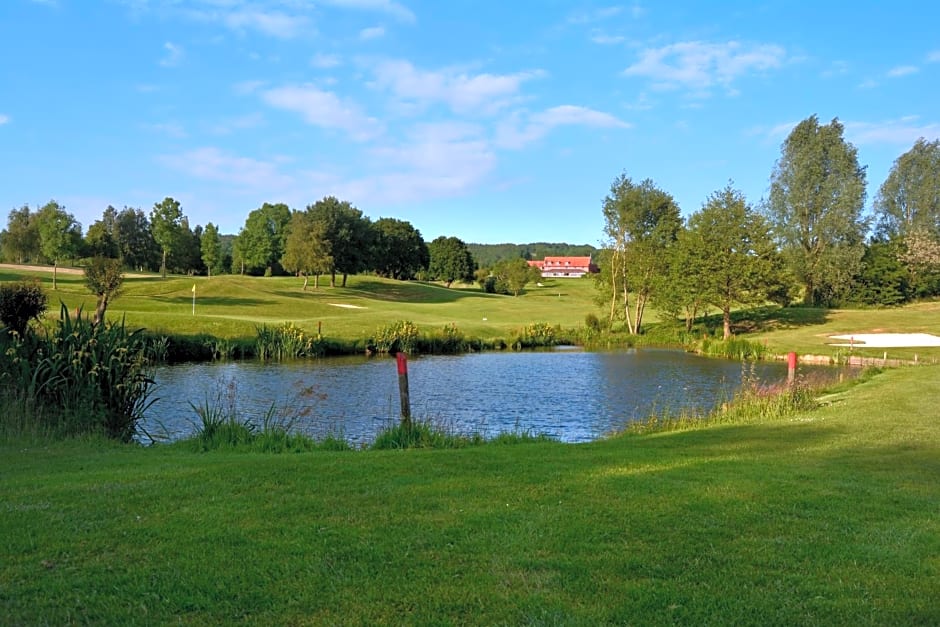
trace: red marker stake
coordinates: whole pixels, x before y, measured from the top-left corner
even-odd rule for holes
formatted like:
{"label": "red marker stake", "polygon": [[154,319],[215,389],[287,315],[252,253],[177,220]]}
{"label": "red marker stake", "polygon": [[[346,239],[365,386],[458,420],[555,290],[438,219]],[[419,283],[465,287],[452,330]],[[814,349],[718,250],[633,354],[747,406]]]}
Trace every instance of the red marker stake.
{"label": "red marker stake", "polygon": [[410,397],[409,392],[407,362],[407,355],[402,352],[396,353],[400,396],[402,426],[407,427],[411,427]]}

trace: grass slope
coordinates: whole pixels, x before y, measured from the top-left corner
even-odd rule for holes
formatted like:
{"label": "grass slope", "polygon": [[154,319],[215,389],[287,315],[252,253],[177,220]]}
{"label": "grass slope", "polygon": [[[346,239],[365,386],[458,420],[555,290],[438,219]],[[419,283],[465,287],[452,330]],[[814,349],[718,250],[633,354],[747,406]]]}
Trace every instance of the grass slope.
{"label": "grass slope", "polygon": [[824,408],[785,421],[616,438],[584,445],[538,444],[463,449],[280,455],[230,453],[192,454],[178,447],[132,448],[94,442],[0,445],[0,622],[12,624],[110,623],[395,624],[940,624],[940,427],[935,410],[940,394],[940,367],[888,371],[847,391],[827,397]]}
{"label": "grass slope", "polygon": [[[208,334],[222,338],[254,337],[257,325],[277,325],[291,321],[311,333],[320,328],[325,336],[346,339],[361,339],[369,336],[378,328],[396,320],[408,319],[424,330],[438,329],[452,323],[468,336],[488,339],[508,336],[512,331],[532,322],[543,322],[568,328],[582,326],[586,314],[592,312],[593,281],[545,279],[543,287],[531,285],[521,297],[484,294],[475,286],[449,289],[437,284],[393,281],[369,276],[350,276],[346,288],[325,286],[321,278],[321,288],[302,291],[302,280],[290,277],[246,277],[225,275],[211,278],[134,276],[126,277],[121,295],[110,304],[108,318],[114,320],[124,316],[129,326],[177,334]],[[51,315],[58,316],[58,302],[63,302],[72,310],[81,305],[87,311],[93,310],[96,299],[85,289],[83,276],[59,275],[57,290],[51,290],[51,276],[44,272],[28,273],[0,268],[0,282],[34,276],[40,279],[49,296]],[[196,315],[192,307],[192,285],[196,287]]]}

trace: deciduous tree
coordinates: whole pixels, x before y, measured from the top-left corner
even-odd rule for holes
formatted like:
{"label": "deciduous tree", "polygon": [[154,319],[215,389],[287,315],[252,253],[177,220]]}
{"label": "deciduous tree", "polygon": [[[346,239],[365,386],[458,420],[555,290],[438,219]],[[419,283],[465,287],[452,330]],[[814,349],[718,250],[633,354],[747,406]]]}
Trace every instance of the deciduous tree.
{"label": "deciduous tree", "polygon": [[124,278],[122,272],[120,260],[99,256],[95,256],[84,269],[85,280],[87,288],[98,298],[92,324],[96,325],[104,321],[105,315],[109,302],[118,295]]}
{"label": "deciduous tree", "polygon": [[56,289],[57,269],[60,259],[72,257],[77,253],[81,238],[81,227],[72,214],[65,211],[64,207],[53,200],[46,204],[37,212],[36,219],[38,227],[41,254],[48,260],[52,262],[54,267],[53,278],[53,289]]}
{"label": "deciduous tree", "polygon": [[7,228],[0,235],[0,245],[4,259],[18,263],[25,263],[29,261],[36,261],[40,254],[38,225],[35,213],[31,211],[27,204],[19,209],[12,209],[9,215]]}
{"label": "deciduous tree", "polygon": [[903,238],[915,232],[937,240],[940,235],[940,139],[929,142],[920,137],[909,151],[900,156],[894,163],[888,176],[881,186],[874,200],[874,208],[877,218],[877,228],[880,235],[887,239]]}
{"label": "deciduous tree", "polygon": [[319,275],[330,271],[333,266],[333,259],[331,253],[331,245],[326,236],[326,225],[318,220],[311,210],[300,212],[294,212],[289,224],[282,264],[286,270],[301,274],[304,278],[303,290],[306,291],[308,284],[308,277],[312,274],[315,278],[315,288],[319,287]]}
{"label": "deciduous tree", "polygon": [[867,222],[862,213],[865,197],[866,176],[864,167],[859,166],[855,147],[843,139],[843,125],[835,118],[829,125],[821,125],[814,114],[798,124],[783,143],[780,156],[773,171],[767,211],[780,247],[792,272],[802,286],[804,304],[817,306],[831,304],[849,289],[852,279],[858,272],[863,254]]}
{"label": "deciduous tree", "polygon": [[328,196],[306,208],[316,221],[323,225],[325,240],[329,242],[332,259],[330,285],[334,288],[336,273],[342,273],[342,287],[346,285],[347,276],[362,271],[368,267],[373,237],[371,221],[363,215],[361,211],[346,201],[339,201],[336,197]]}
{"label": "deciduous tree", "polygon": [[287,226],[291,218],[290,208],[284,203],[275,204],[264,203],[261,207],[250,212],[238,236],[238,249],[241,261],[248,272],[256,274],[274,274],[278,272],[276,267],[284,253]]}
{"label": "deciduous tree", "polygon": [[207,269],[208,275],[211,279],[213,268],[217,271],[222,259],[222,254],[221,239],[217,227],[210,221],[206,226],[202,234],[200,245],[201,245],[201,254],[202,260]]}
{"label": "deciduous tree", "polygon": [[419,271],[427,269],[430,260],[428,248],[419,231],[406,221],[392,218],[381,218],[373,224],[375,239],[372,255],[374,270],[381,276],[402,280],[413,279]]}
{"label": "deciduous tree", "polygon": [[439,236],[428,245],[429,253],[429,268],[428,272],[431,279],[443,281],[448,288],[456,281],[472,281],[474,277],[474,261],[465,243],[457,237]]}
{"label": "deciduous tree", "polygon": [[[621,309],[630,334],[641,333],[644,313],[656,286],[667,270],[669,248],[674,244],[682,222],[679,209],[672,196],[656,187],[649,178],[636,185],[625,173],[615,179],[603,204],[604,228],[611,254],[608,258],[609,267],[606,275],[610,282],[611,308],[610,312],[611,322],[617,317],[616,310]],[[635,298],[632,310],[630,304],[630,294]]]}
{"label": "deciduous tree", "polygon": [[145,268],[151,270],[157,269],[160,264],[160,249],[153,236],[149,220],[144,212],[138,208],[124,207],[117,215],[115,220],[113,236],[119,252],[119,257],[125,267],[141,270]]}
{"label": "deciduous tree", "polygon": [[150,216],[150,221],[153,238],[162,251],[161,270],[162,277],[166,279],[168,255],[179,246],[180,240],[181,223],[183,215],[178,201],[170,197],[166,197],[162,202],[155,204]]}

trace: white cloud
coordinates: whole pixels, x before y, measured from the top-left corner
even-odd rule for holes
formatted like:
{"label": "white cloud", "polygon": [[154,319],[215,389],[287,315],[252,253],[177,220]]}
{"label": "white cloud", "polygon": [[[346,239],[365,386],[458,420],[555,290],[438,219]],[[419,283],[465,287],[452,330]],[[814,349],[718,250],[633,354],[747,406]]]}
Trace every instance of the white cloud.
{"label": "white cloud", "polygon": [[407,61],[390,60],[377,63],[372,67],[376,78],[372,86],[389,90],[407,106],[423,107],[436,103],[444,103],[457,113],[478,113],[491,114],[506,107],[519,99],[519,90],[524,81],[543,76],[543,72],[537,71],[503,75],[496,75],[487,73],[471,75],[459,70],[449,69],[434,71],[420,70]]}
{"label": "white cloud", "polygon": [[163,47],[166,52],[165,56],[160,60],[159,64],[164,67],[175,67],[181,62],[184,55],[184,51],[182,47],[171,42],[165,42]]}
{"label": "white cloud", "polygon": [[918,139],[922,137],[931,140],[940,138],[940,122],[922,123],[917,116],[906,116],[898,119],[875,122],[844,122],[846,138],[854,144],[887,144],[912,145]]}
{"label": "white cloud", "polygon": [[0,125],[4,125],[10,122],[12,120],[11,119],[8,115],[4,114],[0,114]]}
{"label": "white cloud", "polygon": [[279,161],[263,161],[247,157],[240,157],[226,153],[215,147],[204,147],[182,153],[157,157],[158,162],[174,170],[188,174],[196,178],[232,184],[245,188],[272,189],[283,189],[292,183],[294,179],[279,172]]}
{"label": "white cloud", "polygon": [[748,74],[780,68],[786,59],[786,51],[782,47],[770,44],[748,45],[735,41],[715,44],[696,41],[678,43],[658,48],[647,49],[642,52],[638,61],[624,70],[623,75],[645,77],[653,81],[655,88],[670,89],[681,87],[698,90],[706,90],[716,85],[729,88],[734,81]]}
{"label": "white cloud", "polygon": [[891,69],[887,72],[887,76],[894,78],[906,76],[917,73],[920,70],[915,66],[908,65],[904,66],[899,66]]}
{"label": "white cloud", "polygon": [[239,95],[246,95],[254,93],[264,86],[267,82],[259,80],[249,80],[236,83],[233,87],[234,92]]}
{"label": "white cloud", "polygon": [[506,148],[520,148],[545,136],[554,129],[561,126],[582,126],[609,129],[629,129],[632,125],[610,114],[579,106],[569,105],[562,105],[529,115],[527,120],[521,124],[521,114],[500,125],[497,132],[497,144]]}
{"label": "white cloud", "polygon": [[188,136],[183,126],[176,122],[169,122],[165,123],[158,123],[145,125],[145,128],[154,132],[178,139],[182,139]]}
{"label": "white cloud", "polygon": [[623,12],[623,8],[618,6],[611,6],[589,11],[580,11],[569,16],[567,20],[569,24],[589,24],[607,20]]}
{"label": "white cloud", "polygon": [[329,54],[317,53],[310,61],[310,66],[320,69],[329,69],[337,67],[342,64],[342,60],[340,56],[335,54]]}
{"label": "white cloud", "polygon": [[225,118],[211,127],[211,132],[220,135],[227,135],[237,130],[256,128],[264,124],[265,120],[263,115],[259,113],[252,113],[244,115]]}
{"label": "white cloud", "polygon": [[930,63],[935,63],[940,62],[940,50],[935,50],[928,53],[926,61]]}
{"label": "white cloud", "polygon": [[878,81],[870,78],[865,80],[857,86],[860,89],[872,89],[878,87],[879,85]]}
{"label": "white cloud", "polygon": [[594,43],[601,45],[616,45],[622,43],[627,39],[623,36],[617,35],[609,35],[599,31],[595,30],[590,37],[590,40]]}
{"label": "white cloud", "polygon": [[336,7],[341,8],[363,10],[381,12],[391,16],[403,22],[412,23],[416,20],[413,12],[403,5],[397,2],[390,0],[321,0],[322,4],[330,5]]}
{"label": "white cloud", "polygon": [[300,15],[292,15],[278,11],[266,11],[247,9],[224,12],[206,13],[207,17],[215,21],[220,21],[229,28],[236,31],[254,30],[267,35],[283,39],[290,39],[302,34],[315,34],[316,30],[306,16]]}
{"label": "white cloud", "polygon": [[378,26],[361,29],[359,33],[359,40],[365,41],[380,38],[385,35],[385,31],[384,27]]}
{"label": "white cloud", "polygon": [[344,130],[355,140],[364,141],[377,136],[382,132],[380,123],[374,118],[367,116],[355,103],[341,100],[335,93],[321,90],[311,85],[295,85],[269,89],[262,93],[263,100],[274,107],[299,113],[310,124],[324,128]]}

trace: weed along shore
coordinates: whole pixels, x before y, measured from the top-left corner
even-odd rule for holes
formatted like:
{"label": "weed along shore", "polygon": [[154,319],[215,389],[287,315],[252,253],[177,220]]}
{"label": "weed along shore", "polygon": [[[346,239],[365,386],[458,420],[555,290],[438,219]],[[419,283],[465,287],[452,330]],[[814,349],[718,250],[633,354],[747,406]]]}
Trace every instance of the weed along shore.
{"label": "weed along shore", "polygon": [[[329,337],[383,353],[413,352],[424,333],[446,338],[545,338],[559,329],[577,329],[587,344],[624,346],[629,338],[593,326],[589,284],[572,281],[517,297],[352,276],[347,287],[304,295],[296,279],[219,277],[199,282],[194,316],[191,278],[133,278],[99,325],[73,311],[92,307],[74,277],[63,272],[51,295],[61,306],[26,333],[3,335],[0,429],[0,622],[15,624],[249,623],[254,624],[938,624],[940,461],[940,366],[936,347],[887,348],[899,360],[918,355],[918,366],[867,369],[839,383],[819,382],[798,368],[791,385],[784,365],[768,357],[787,353],[845,355],[827,337],[871,329],[871,312],[766,308],[734,322],[752,329],[745,337],[716,340],[721,320],[707,318],[686,338],[673,325],[650,325],[641,342],[680,345],[724,360],[642,346],[632,351],[488,351],[455,357],[415,356],[408,361],[408,420],[402,419],[398,361],[384,357],[317,359]],[[169,349],[159,338],[201,336],[225,346],[250,339],[266,359],[161,366],[191,383],[203,377],[183,367],[218,367],[235,373],[232,386],[248,385],[244,365],[276,376],[251,412],[221,384],[191,401],[192,432],[170,442],[142,446],[153,427],[153,369]],[[549,425],[603,414],[586,393],[626,392],[646,369],[654,385],[683,388],[678,359],[702,369],[724,367],[739,386],[706,407],[655,403],[616,428],[586,428],[585,437],[562,438],[543,427],[522,428],[514,416],[536,413]],[[366,442],[338,429],[309,434],[300,428],[335,389],[353,392],[340,367],[344,359],[380,369],[389,384],[381,422]],[[936,308],[915,306],[884,313],[879,328],[936,332]],[[464,429],[433,419],[455,404],[468,405],[495,393],[499,383],[510,397],[480,410],[483,422]],[[311,386],[310,367],[332,368],[342,383]],[[367,383],[349,413],[362,412],[382,393]],[[634,398],[611,396],[613,412],[622,417],[639,405]],[[306,402],[285,414],[277,392],[298,392]],[[485,361],[477,380],[462,368],[461,359]],[[851,346],[852,356],[877,357],[887,349]],[[640,360],[629,375],[606,362]],[[692,384],[689,398],[705,398]],[[36,295],[31,283],[17,289]]]}

